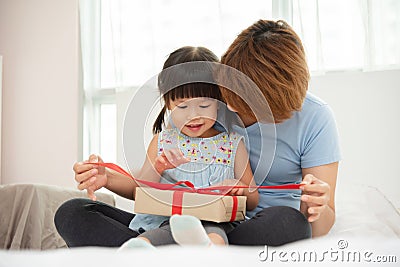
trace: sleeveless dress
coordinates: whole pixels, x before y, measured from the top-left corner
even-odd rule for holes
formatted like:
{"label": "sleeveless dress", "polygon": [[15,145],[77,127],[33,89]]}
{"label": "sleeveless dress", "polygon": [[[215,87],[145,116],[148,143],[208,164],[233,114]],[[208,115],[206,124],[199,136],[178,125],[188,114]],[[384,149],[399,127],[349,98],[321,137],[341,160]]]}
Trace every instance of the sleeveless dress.
{"label": "sleeveless dress", "polygon": [[[158,137],[158,156],[164,151],[175,148],[179,148],[186,157],[190,158],[190,162],[181,165],[175,168],[163,171],[160,183],[173,183],[183,180],[189,181],[197,188],[208,187],[216,184],[226,179],[234,179],[234,162],[237,148],[240,140],[244,137],[234,132],[230,133],[222,132],[212,137],[206,138],[196,138],[187,136],[183,134],[176,128],[163,130]],[[152,229],[157,228],[170,217],[157,215],[143,214],[136,214],[129,226],[131,229],[140,233]]]}

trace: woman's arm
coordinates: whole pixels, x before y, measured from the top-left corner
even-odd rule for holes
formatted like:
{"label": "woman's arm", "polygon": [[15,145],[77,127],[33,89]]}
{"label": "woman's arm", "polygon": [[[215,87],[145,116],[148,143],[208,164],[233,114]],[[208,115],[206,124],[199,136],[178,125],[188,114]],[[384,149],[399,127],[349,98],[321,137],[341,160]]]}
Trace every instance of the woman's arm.
{"label": "woman's arm", "polygon": [[321,236],[327,234],[332,227],[335,221],[335,192],[338,170],[338,162],[315,167],[302,169],[303,180],[304,186],[300,187],[303,191],[301,198],[301,206],[300,208],[303,213],[308,219],[311,224],[313,237]]}
{"label": "woman's arm", "polygon": [[[255,181],[254,183],[253,175],[249,161],[248,154],[244,144],[241,140],[238,145],[237,151],[235,157],[234,169],[235,179],[240,180],[241,183],[247,186],[256,186]],[[247,196],[246,207],[247,210],[252,210],[258,206],[259,196],[257,188],[253,189],[233,190],[231,192],[239,195],[243,195]]]}

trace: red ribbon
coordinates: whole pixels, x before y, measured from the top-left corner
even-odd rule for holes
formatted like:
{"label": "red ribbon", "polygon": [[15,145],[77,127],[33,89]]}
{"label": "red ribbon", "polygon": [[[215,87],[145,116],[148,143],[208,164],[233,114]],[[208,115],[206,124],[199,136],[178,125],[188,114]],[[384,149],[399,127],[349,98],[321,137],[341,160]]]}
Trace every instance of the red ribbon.
{"label": "red ribbon", "polygon": [[[300,184],[292,184],[269,186],[242,186],[238,185],[234,186],[213,186],[206,188],[200,188],[196,189],[193,184],[189,181],[179,181],[173,184],[165,184],[153,182],[148,181],[135,178],[129,173],[119,166],[113,163],[87,163],[93,165],[106,167],[129,177],[135,181],[153,188],[163,190],[173,190],[173,197],[171,214],[182,214],[183,195],[185,191],[186,192],[198,193],[203,194],[224,195],[228,194],[231,189],[236,188],[243,188],[274,189],[299,189]],[[231,215],[230,221],[235,221],[238,208],[238,201],[237,196],[231,196],[233,200],[232,214]],[[185,185],[187,187],[178,187],[181,185]]]}
{"label": "red ribbon", "polygon": [[[157,189],[164,190],[184,191],[189,192],[204,194],[211,194],[224,195],[228,193],[232,189],[244,188],[263,189],[286,190],[296,190],[300,189],[301,184],[286,184],[282,185],[260,186],[243,186],[239,185],[231,186],[212,186],[205,188],[195,188],[193,184],[189,181],[179,181],[173,184],[166,184],[154,182],[138,179],[134,177],[129,173],[119,166],[113,163],[87,163],[93,165],[106,167],[129,177],[137,182]],[[185,185],[187,187],[178,187],[181,185]]]}
{"label": "red ribbon", "polygon": [[181,215],[182,213],[183,200],[183,196],[184,192],[182,191],[175,191],[173,192],[172,209],[172,215],[177,214]]}
{"label": "red ribbon", "polygon": [[232,196],[233,204],[231,216],[230,220],[231,222],[235,221],[236,217],[236,215],[238,208],[238,201],[237,196]]}

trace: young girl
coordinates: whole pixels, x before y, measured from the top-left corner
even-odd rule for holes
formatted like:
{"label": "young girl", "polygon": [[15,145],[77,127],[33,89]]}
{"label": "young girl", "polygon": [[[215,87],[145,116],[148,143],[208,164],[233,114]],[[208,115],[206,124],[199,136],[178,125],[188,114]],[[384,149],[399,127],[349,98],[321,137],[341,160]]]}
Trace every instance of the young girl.
{"label": "young girl", "polygon": [[[218,109],[224,107],[220,104],[222,100],[218,85],[200,82],[184,84],[171,89],[171,76],[178,77],[178,82],[187,80],[201,72],[206,76],[210,71],[204,63],[204,69],[196,67],[196,71],[186,67],[173,68],[172,66],[191,61],[218,61],[216,56],[206,48],[200,47],[183,47],[171,53],[164,65],[163,70],[169,69],[159,75],[159,89],[164,101],[164,106],[153,126],[154,137],[149,145],[145,162],[138,175],[142,179],[158,182],[165,182],[187,180],[193,183],[195,187],[206,187],[222,183],[226,179],[236,179],[241,185],[250,185],[253,177],[248,160],[247,152],[241,136],[234,133],[220,132],[214,128],[217,119]],[[130,224],[130,228],[136,231],[145,230],[142,234],[124,244],[123,247],[134,247],[141,246],[171,244],[174,240],[181,245],[192,244],[200,244],[204,245],[217,244],[223,245],[228,243],[225,231],[232,230],[233,226],[228,223],[219,224],[210,222],[203,222],[203,226],[197,218],[190,216],[181,216],[177,215],[170,217],[142,214],[137,214]],[[252,210],[258,205],[258,190],[230,190],[231,194],[247,196],[247,209]],[[163,129],[164,121],[168,110],[170,112],[168,129]],[[175,76],[175,72],[179,72],[179,76]]]}
{"label": "young girl", "polygon": [[[218,62],[218,58],[208,49],[201,47],[183,47],[170,54],[163,67],[163,71],[158,78],[159,89],[164,101],[164,106],[153,126],[154,135],[149,145],[145,162],[136,177],[143,180],[166,183],[173,181],[188,180],[197,188],[220,184],[254,185],[246,148],[241,136],[235,133],[221,132],[214,128],[219,110],[226,107],[221,104],[222,98],[218,85],[204,82],[190,82],[170,89],[171,81],[177,78],[184,81],[203,74],[212,78],[213,74],[205,62]],[[70,207],[77,207],[78,200],[73,200],[62,205],[56,214],[55,222],[59,232],[69,246],[88,244],[118,246],[129,238],[136,237],[125,243],[123,247],[157,246],[177,243],[182,245],[191,244],[205,245],[218,244],[228,244],[226,232],[234,228],[231,223],[200,222],[196,217],[175,215],[171,217],[143,214],[130,215],[113,207],[101,205],[97,202],[81,199],[80,202],[91,202],[91,205],[85,205],[84,209],[76,212],[75,221],[83,217],[81,227],[85,228],[73,232],[67,224],[72,219]],[[82,163],[78,163],[73,167],[77,175],[95,175],[96,179],[87,188],[89,196],[95,197],[93,192],[101,187],[110,185],[109,178],[116,174],[101,167],[97,167]],[[83,233],[94,232],[87,225],[90,220],[108,233],[113,233],[114,240],[97,240],[84,241]],[[246,210],[252,210],[258,205],[258,190],[232,189],[229,193],[233,195],[247,195]],[[117,185],[132,199],[137,183],[125,180],[124,184]],[[200,68],[175,67],[180,63],[204,61],[204,66]],[[88,206],[92,206],[100,216],[95,216],[87,211]],[[128,229],[127,218],[132,218]],[[65,219],[64,212],[70,216]],[[170,115],[166,121],[166,112]],[[98,220],[103,221],[100,226]],[[167,123],[166,129],[162,128]],[[81,177],[87,182],[86,177]]]}

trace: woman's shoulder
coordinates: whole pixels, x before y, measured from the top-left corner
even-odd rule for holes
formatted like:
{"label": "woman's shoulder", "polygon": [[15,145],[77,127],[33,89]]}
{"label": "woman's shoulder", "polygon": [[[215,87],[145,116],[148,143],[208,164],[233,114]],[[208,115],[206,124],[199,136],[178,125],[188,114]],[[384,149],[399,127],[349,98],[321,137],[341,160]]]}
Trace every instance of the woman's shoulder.
{"label": "woman's shoulder", "polygon": [[306,108],[317,108],[329,105],[325,101],[312,93],[308,92],[307,92],[303,105],[303,109]]}
{"label": "woman's shoulder", "polygon": [[330,130],[324,132],[332,132],[336,131],[336,125],[334,113],[330,107],[327,102],[316,96],[311,93],[307,93],[307,95],[304,101],[302,109],[299,111],[294,112],[293,116],[289,119],[285,121],[280,124],[276,124],[276,129],[279,135],[291,136],[295,133],[302,136],[313,135],[317,133],[321,133],[321,129],[329,126]]}
{"label": "woman's shoulder", "polygon": [[329,104],[317,96],[309,92],[308,92],[304,101],[303,105],[302,110],[298,112],[298,115],[304,118],[304,119],[309,118],[328,118],[333,117],[333,112]]}

